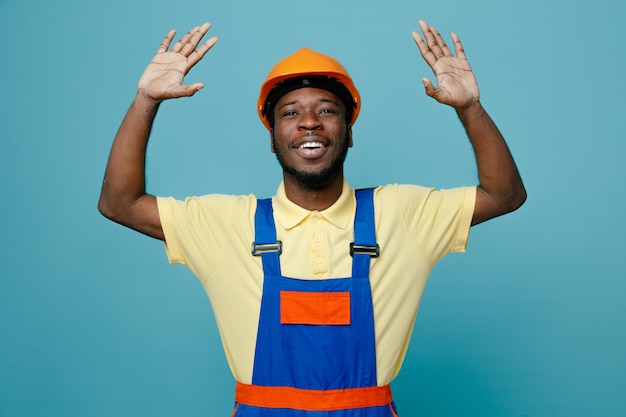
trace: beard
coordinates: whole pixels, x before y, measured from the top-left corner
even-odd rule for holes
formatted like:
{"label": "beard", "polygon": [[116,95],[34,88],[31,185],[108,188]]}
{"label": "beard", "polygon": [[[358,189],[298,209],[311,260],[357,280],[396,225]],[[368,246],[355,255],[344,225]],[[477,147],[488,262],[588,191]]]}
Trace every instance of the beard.
{"label": "beard", "polygon": [[347,156],[349,139],[348,134],[338,145],[341,146],[340,151],[328,167],[318,172],[308,172],[299,170],[287,163],[282,148],[278,146],[274,138],[272,140],[276,156],[284,172],[290,175],[298,181],[302,186],[311,190],[321,190],[328,186],[337,175],[343,172],[343,165]]}

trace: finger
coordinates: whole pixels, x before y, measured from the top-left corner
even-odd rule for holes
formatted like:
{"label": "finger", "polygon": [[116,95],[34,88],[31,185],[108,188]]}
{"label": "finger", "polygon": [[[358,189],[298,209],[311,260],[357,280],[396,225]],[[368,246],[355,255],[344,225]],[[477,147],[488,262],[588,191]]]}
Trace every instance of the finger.
{"label": "finger", "polygon": [[191,34],[186,44],[182,47],[181,53],[187,56],[189,56],[195,49],[209,29],[211,25],[208,23],[206,23],[201,26],[193,29],[195,29]]}
{"label": "finger", "polygon": [[170,99],[193,96],[195,93],[204,87],[204,84],[200,83],[196,83],[189,85],[180,85],[175,88],[168,89],[166,93],[168,99]]}
{"label": "finger", "polygon": [[456,56],[463,59],[467,59],[465,52],[460,39],[457,35],[456,33],[452,32],[451,35],[455,48]]}
{"label": "finger", "polygon": [[439,58],[445,55],[444,54],[440,46],[437,41],[437,39],[433,33],[434,27],[427,25],[425,21],[421,20],[420,19],[419,24],[421,29],[424,35],[424,37],[428,46],[432,51],[435,57]]}
{"label": "finger", "polygon": [[198,27],[196,27],[190,31],[179,41],[181,45],[179,52],[184,55],[188,55],[193,49],[193,48],[190,44],[191,40],[195,33],[198,29]]}
{"label": "finger", "polygon": [[199,28],[197,26],[190,31],[185,34],[182,38],[178,40],[172,48],[171,51],[173,52],[180,53],[183,48],[187,43],[191,37],[191,34]]}
{"label": "finger", "polygon": [[196,63],[200,61],[209,50],[217,43],[218,39],[217,37],[212,37],[206,41],[192,53],[188,57],[189,68],[193,67]]}
{"label": "finger", "polygon": [[422,19],[421,18],[418,22],[418,24],[423,33],[424,33],[429,30],[429,25]]}
{"label": "finger", "polygon": [[157,53],[163,53],[167,52],[168,49],[170,44],[176,33],[176,29],[171,29],[165,37],[163,41],[161,43],[157,51]]}
{"label": "finger", "polygon": [[453,56],[453,55],[442,36],[441,35],[435,28],[431,26],[430,28],[433,33],[438,44],[441,48],[441,50],[443,54],[443,56]]}
{"label": "finger", "polygon": [[430,48],[426,44],[420,35],[417,31],[413,31],[412,34],[414,40],[418,47],[423,58],[426,62],[431,68],[435,65],[437,59]]}
{"label": "finger", "polygon": [[211,27],[212,25],[208,22],[206,22],[202,24],[199,29],[199,33],[201,33],[201,37],[200,38],[206,34]]}
{"label": "finger", "polygon": [[204,83],[194,83],[194,84],[187,86],[183,86],[185,90],[185,96],[192,96],[198,91],[204,87]]}
{"label": "finger", "polygon": [[437,93],[437,90],[432,83],[428,78],[424,78],[423,77],[422,82],[425,88],[425,93],[429,96],[434,98]]}

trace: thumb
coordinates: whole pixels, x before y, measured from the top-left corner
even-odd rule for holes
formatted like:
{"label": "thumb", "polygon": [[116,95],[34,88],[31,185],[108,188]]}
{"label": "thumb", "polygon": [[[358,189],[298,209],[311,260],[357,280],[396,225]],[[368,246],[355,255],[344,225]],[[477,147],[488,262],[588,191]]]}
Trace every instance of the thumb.
{"label": "thumb", "polygon": [[423,77],[422,82],[425,88],[425,93],[429,96],[434,98],[436,94],[436,89],[428,78],[424,78]]}
{"label": "thumb", "polygon": [[184,85],[180,86],[175,90],[171,92],[172,98],[183,97],[190,97],[194,95],[198,91],[204,87],[204,83],[195,83],[191,85]]}

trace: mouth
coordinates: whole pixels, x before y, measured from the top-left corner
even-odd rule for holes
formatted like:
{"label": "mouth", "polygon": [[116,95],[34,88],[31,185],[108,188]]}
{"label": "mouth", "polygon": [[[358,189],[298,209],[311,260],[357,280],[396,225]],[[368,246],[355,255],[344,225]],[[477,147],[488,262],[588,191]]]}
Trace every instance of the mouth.
{"label": "mouth", "polygon": [[304,142],[306,143],[302,143],[298,148],[304,150],[317,149],[324,148],[325,146],[323,143],[319,142]]}
{"label": "mouth", "polygon": [[318,140],[306,140],[298,145],[296,148],[297,153],[302,157],[310,160],[319,158],[323,156],[326,152],[328,150],[327,145],[325,142]]}

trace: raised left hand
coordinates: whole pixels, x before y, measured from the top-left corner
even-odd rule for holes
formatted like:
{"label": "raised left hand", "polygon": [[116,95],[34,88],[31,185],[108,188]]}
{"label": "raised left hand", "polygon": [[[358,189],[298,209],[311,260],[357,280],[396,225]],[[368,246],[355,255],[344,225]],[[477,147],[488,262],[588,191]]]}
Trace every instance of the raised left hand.
{"label": "raised left hand", "polygon": [[449,105],[458,110],[462,110],[479,101],[480,94],[476,80],[465,54],[463,47],[459,38],[455,33],[451,34],[455,49],[456,56],[451,52],[439,32],[432,26],[427,25],[425,21],[420,20],[419,24],[426,40],[425,42],[417,31],[412,32],[413,37],[424,59],[434,72],[437,83],[437,87],[427,78],[422,79],[427,95],[441,103]]}

